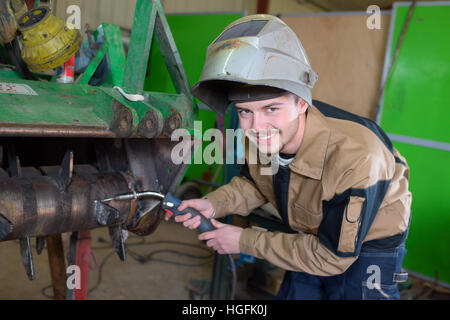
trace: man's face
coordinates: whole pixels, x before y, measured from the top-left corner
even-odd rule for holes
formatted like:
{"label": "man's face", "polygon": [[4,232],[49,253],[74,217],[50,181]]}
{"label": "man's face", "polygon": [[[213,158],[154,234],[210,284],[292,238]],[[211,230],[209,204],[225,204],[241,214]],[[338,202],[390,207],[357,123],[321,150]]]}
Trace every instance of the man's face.
{"label": "man's face", "polygon": [[297,99],[292,93],[275,98],[266,100],[236,103],[236,107],[239,117],[241,128],[249,139],[258,146],[259,151],[266,154],[274,154],[280,152],[286,152],[285,147],[298,135],[300,122],[299,120],[306,110],[307,104],[301,99]]}

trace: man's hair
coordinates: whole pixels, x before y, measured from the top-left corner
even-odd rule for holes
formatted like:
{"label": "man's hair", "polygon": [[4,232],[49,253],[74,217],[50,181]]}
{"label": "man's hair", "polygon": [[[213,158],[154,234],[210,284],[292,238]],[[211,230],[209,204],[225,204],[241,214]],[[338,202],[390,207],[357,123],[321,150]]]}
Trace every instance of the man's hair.
{"label": "man's hair", "polygon": [[300,101],[302,99],[297,95],[293,93],[289,93],[292,95],[293,95],[296,106]]}

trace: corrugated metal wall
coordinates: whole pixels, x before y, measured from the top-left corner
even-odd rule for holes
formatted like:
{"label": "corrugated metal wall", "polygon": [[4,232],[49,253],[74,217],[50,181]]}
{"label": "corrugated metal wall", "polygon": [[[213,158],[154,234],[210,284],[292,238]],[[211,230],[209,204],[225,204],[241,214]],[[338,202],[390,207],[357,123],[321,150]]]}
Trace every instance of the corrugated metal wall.
{"label": "corrugated metal wall", "polygon": [[54,3],[54,13],[65,21],[69,15],[66,11],[70,5],[78,5],[81,10],[81,25],[83,30],[86,23],[90,25],[91,28],[95,28],[102,23],[109,23],[118,25],[124,28],[131,29],[134,16],[134,11],[136,4],[136,0],[56,0]]}
{"label": "corrugated metal wall", "polygon": [[[115,24],[127,29],[131,29],[137,0],[54,0],[52,1],[55,14],[65,20],[69,15],[65,12],[70,5],[78,5],[81,10],[81,25],[83,30],[86,23],[88,23],[92,29],[103,23],[108,23]],[[230,12],[247,12],[247,14],[256,14],[257,0],[160,0],[166,13],[197,13]],[[269,13],[273,14],[288,13],[301,13],[312,12],[321,10],[308,2],[293,0],[270,0]]]}
{"label": "corrugated metal wall", "polygon": [[162,0],[161,2],[164,8],[167,13],[183,13],[206,12],[239,12],[243,11],[252,12],[256,10],[256,0]]}
{"label": "corrugated metal wall", "polygon": [[268,13],[273,15],[282,14],[303,13],[320,12],[324,11],[324,10],[316,6],[310,2],[303,0],[270,0],[269,5]]}

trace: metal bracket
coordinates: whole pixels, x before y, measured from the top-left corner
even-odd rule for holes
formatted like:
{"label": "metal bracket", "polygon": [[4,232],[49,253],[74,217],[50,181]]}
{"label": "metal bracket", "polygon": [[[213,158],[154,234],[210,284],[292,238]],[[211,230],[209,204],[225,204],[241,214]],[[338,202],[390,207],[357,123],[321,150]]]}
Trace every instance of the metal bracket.
{"label": "metal bracket", "polygon": [[115,208],[106,204],[102,203],[101,201],[95,200],[94,203],[96,218],[97,222],[101,225],[105,226],[110,225],[116,222],[120,216],[120,212]]}
{"label": "metal bracket", "polygon": [[37,236],[36,239],[36,250],[38,255],[40,255],[42,252],[45,246],[47,236]]}
{"label": "metal bracket", "polygon": [[12,232],[13,228],[13,226],[11,222],[4,216],[0,213],[0,240],[4,239],[8,234]]}
{"label": "metal bracket", "polygon": [[123,235],[122,228],[120,225],[109,226],[109,232],[111,243],[113,247],[118,255],[121,261],[126,261],[126,257],[125,240]]}
{"label": "metal bracket", "polygon": [[24,265],[27,275],[30,280],[34,280],[35,276],[33,259],[30,242],[30,238],[29,237],[25,237],[20,239],[20,246],[22,261]]}
{"label": "metal bracket", "polygon": [[56,179],[58,189],[60,192],[64,192],[67,188],[71,181],[73,173],[73,152],[69,149],[65,154],[59,170],[57,176],[55,177]]}
{"label": "metal bracket", "polygon": [[[28,236],[20,239],[20,247],[22,262],[25,268],[27,275],[30,280],[33,280],[35,276],[34,268],[34,264],[32,254],[30,243],[30,239]],[[16,177],[21,176],[21,170],[19,157],[16,155],[14,146],[11,144],[7,144],[7,155],[9,166],[9,175],[12,177]]]}

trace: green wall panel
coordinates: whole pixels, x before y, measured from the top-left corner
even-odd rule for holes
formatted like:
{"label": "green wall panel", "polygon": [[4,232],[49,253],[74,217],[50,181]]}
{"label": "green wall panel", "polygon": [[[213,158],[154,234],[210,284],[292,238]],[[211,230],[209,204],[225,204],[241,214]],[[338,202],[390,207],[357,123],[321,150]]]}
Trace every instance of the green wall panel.
{"label": "green wall panel", "polygon": [[450,283],[450,263],[449,254],[450,234],[449,230],[450,222],[450,206],[448,185],[450,178],[450,152],[402,143],[394,143],[395,148],[407,159],[410,170],[410,191],[412,192],[411,225],[406,244],[408,252],[405,258],[404,267],[408,269],[434,278],[437,271],[440,280]]}
{"label": "green wall panel", "polygon": [[[391,75],[385,85],[380,125],[389,134],[393,134],[445,143],[450,143],[450,37],[450,1],[448,5],[441,4],[419,5],[415,8]],[[416,145],[394,142],[394,145],[407,160],[410,167],[410,189],[413,195],[411,227],[406,244],[408,252],[405,258],[404,268],[434,278],[438,275],[439,280],[450,284],[450,232],[450,152]],[[391,23],[391,41],[388,45],[388,60],[391,61],[410,7],[403,5],[394,5]]]}
{"label": "green wall panel", "polygon": [[[411,19],[391,75],[386,84],[382,112],[382,125],[387,132],[443,142],[450,143],[450,54],[450,5],[445,6],[417,6]],[[394,27],[390,49],[390,57],[392,57],[408,12],[409,6],[399,6],[396,11]]]}

